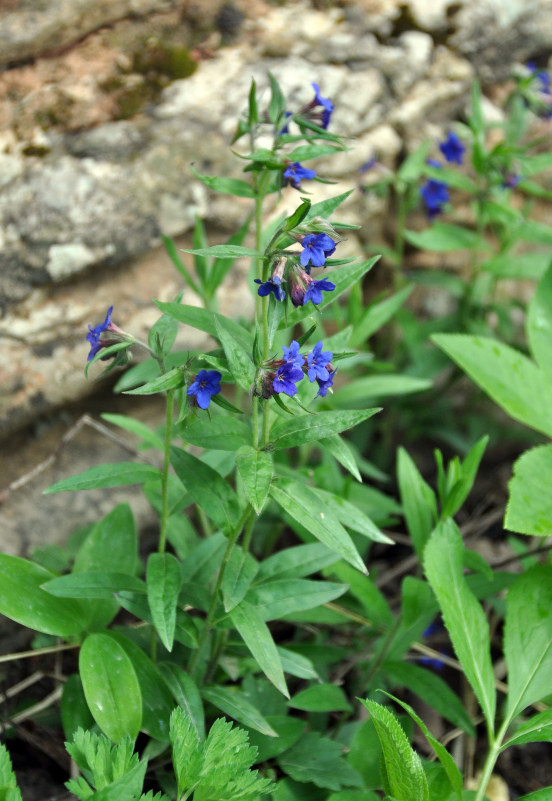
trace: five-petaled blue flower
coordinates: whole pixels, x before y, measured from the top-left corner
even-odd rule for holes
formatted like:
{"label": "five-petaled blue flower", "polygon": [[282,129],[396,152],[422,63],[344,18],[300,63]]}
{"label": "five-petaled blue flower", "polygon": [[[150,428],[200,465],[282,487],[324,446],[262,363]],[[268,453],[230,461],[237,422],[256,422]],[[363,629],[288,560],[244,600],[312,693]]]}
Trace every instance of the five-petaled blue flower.
{"label": "five-petaled blue flower", "polygon": [[220,392],[220,384],[221,374],[215,370],[208,371],[202,368],[198,373],[194,382],[187,388],[187,396],[196,396],[197,404],[201,409],[206,409],[210,406],[211,396]]}
{"label": "five-petaled blue flower", "polygon": [[274,275],[263,283],[260,279],[254,279],[255,283],[260,285],[257,291],[259,296],[264,297],[273,293],[277,301],[283,301],[285,298],[285,293],[281,285],[281,277]]}
{"label": "five-petaled blue flower", "polygon": [[300,261],[302,266],[308,269],[308,265],[318,267],[323,267],[327,257],[333,254],[336,248],[336,243],[327,234],[321,233],[309,234],[304,237],[301,243],[303,250],[300,257]]}
{"label": "five-petaled blue flower", "polygon": [[327,365],[329,365],[334,354],[330,351],[322,352],[323,345],[322,341],[318,341],[311,353],[307,354],[307,363],[308,367],[307,372],[308,377],[311,383],[318,379],[323,381],[327,381],[330,374]]}
{"label": "five-petaled blue flower", "polygon": [[313,103],[312,102],[313,107],[320,106],[322,107],[321,122],[321,127],[327,130],[332,113],[334,109],[334,106],[332,102],[329,98],[325,98],[320,95],[320,88],[318,84],[312,81],[312,86],[315,92],[315,97]]}
{"label": "five-petaled blue flower", "polygon": [[315,305],[317,305],[321,303],[323,299],[322,291],[326,291],[329,292],[335,290],[335,284],[325,279],[321,279],[317,280],[313,280],[307,287],[303,300],[303,306],[310,301]]}
{"label": "five-petaled blue flower", "polygon": [[89,332],[86,337],[91,346],[87,361],[91,361],[100,350],[102,347],[106,347],[106,342],[100,339],[102,333],[110,329],[111,324],[111,315],[113,310],[113,306],[110,306],[107,312],[104,322],[99,324],[93,328],[89,325]]}
{"label": "five-petaled blue flower", "polygon": [[448,135],[447,139],[439,144],[439,148],[441,151],[447,162],[461,165],[463,162],[463,155],[466,149],[456,134],[451,131]]}
{"label": "five-petaled blue flower", "polygon": [[294,363],[286,362],[277,369],[273,382],[273,389],[275,393],[283,393],[291,397],[295,395],[297,391],[296,383],[303,379],[304,375],[302,369],[298,368]]}
{"label": "five-petaled blue flower", "polygon": [[[447,184],[434,179],[430,179],[420,188],[420,193],[426,205],[428,217],[431,219],[437,215],[442,213],[442,208],[449,200],[449,194]],[[440,163],[432,159],[428,159],[427,163],[434,168],[440,168]]]}
{"label": "five-petaled blue flower", "polygon": [[284,186],[289,184],[296,189],[300,189],[301,184],[300,183],[302,179],[309,180],[315,179],[316,171],[304,167],[298,162],[294,162],[287,166],[283,173],[283,182]]}
{"label": "five-petaled blue flower", "polygon": [[295,340],[293,340],[289,348],[282,346],[283,351],[285,360],[286,363],[298,368],[302,368],[302,367],[306,358],[299,353],[300,347],[299,343]]}
{"label": "five-petaled blue flower", "polygon": [[318,378],[316,379],[319,387],[316,397],[320,396],[325,397],[328,391],[333,385],[333,380],[337,370],[337,368],[328,373],[328,378],[324,380]]}

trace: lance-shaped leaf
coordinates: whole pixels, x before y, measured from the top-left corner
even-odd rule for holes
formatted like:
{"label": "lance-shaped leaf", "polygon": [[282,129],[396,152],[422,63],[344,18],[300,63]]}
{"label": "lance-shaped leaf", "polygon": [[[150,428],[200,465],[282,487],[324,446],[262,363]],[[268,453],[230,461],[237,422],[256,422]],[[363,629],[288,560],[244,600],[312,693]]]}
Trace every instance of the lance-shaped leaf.
{"label": "lance-shaped leaf", "polygon": [[182,581],[179,562],[172,554],[162,553],[151,553],[148,559],[146,576],[148,601],[155,627],[163,644],[168,651],[172,651],[176,622],[176,609]]}
{"label": "lance-shaped leaf", "polygon": [[232,327],[228,325],[226,318],[222,317],[216,317],[215,322],[216,334],[224,350],[230,370],[235,381],[247,393],[250,389],[255,377],[255,368],[251,359],[249,350],[243,348],[242,344],[233,336]]}
{"label": "lance-shaped leaf", "polygon": [[227,532],[231,531],[237,523],[239,513],[237,497],[229,485],[217,471],[193,455],[173,446],[171,450],[171,462],[178,476],[193,499],[220,528]]}
{"label": "lance-shaped leaf", "polygon": [[339,410],[321,412],[316,415],[301,415],[292,420],[284,420],[273,427],[271,434],[271,446],[278,449],[291,447],[318,440],[338,434],[355,426],[382,410],[378,408],[371,408],[372,409],[343,411]]}
{"label": "lance-shaped leaf", "polygon": [[263,254],[251,248],[237,245],[214,245],[205,248],[189,249],[183,249],[183,251],[192,255],[197,256],[214,257],[218,259],[234,259],[240,257],[253,257],[260,258]]}
{"label": "lance-shaped leaf", "polygon": [[244,641],[262,671],[280,692],[288,698],[290,697],[286,684],[279,654],[269,629],[259,613],[253,606],[245,601],[243,601],[230,612],[230,619]]}
{"label": "lance-shaped leaf", "polygon": [[225,415],[213,415],[210,420],[200,419],[187,426],[185,430],[185,440],[191,444],[207,449],[235,451],[252,439],[249,427],[241,420]]}
{"label": "lance-shaped leaf", "polygon": [[355,347],[359,346],[363,343],[393,317],[412,292],[414,286],[407,286],[392,296],[373,303],[368,307],[356,325],[349,341],[350,347]]}
{"label": "lance-shaped leaf", "polygon": [[335,515],[325,508],[316,494],[308,487],[298,482],[286,481],[281,481],[272,485],[270,492],[275,501],[293,518],[302,525],[321,542],[362,572],[367,572],[364,564],[350,536],[339,522]]}
{"label": "lance-shaped leaf", "polygon": [[526,329],[532,354],[541,368],[552,378],[552,263],[541,280],[529,305],[526,320]]}
{"label": "lance-shaped leaf", "polygon": [[513,745],[519,745],[532,742],[537,742],[541,741],[548,742],[552,742],[552,709],[548,709],[533,716],[518,728],[512,737],[511,737],[501,746],[501,751]]}
{"label": "lance-shaped leaf", "polygon": [[234,547],[227,563],[221,587],[225,611],[228,612],[242,601],[258,571],[258,563],[251,554],[242,551],[241,547]]}
{"label": "lance-shaped leaf", "polygon": [[116,743],[128,735],[134,740],[140,730],[142,719],[142,699],[139,682],[132,662],[119,643],[106,634],[95,633],[88,636],[82,645],[79,657],[79,669],[85,697],[91,712],[97,724],[107,736]]}
{"label": "lance-shaped leaf", "polygon": [[116,593],[123,592],[146,593],[146,584],[136,576],[115,572],[93,571],[84,571],[60,576],[44,582],[41,586],[49,594],[62,598],[103,599],[105,600],[112,599]]}
{"label": "lance-shaped leaf", "polygon": [[200,693],[194,681],[188,673],[173,662],[161,662],[158,667],[163,678],[175,700],[188,715],[192,727],[201,741],[205,738],[205,725],[203,705]]}
{"label": "lance-shaped leaf", "polygon": [[219,686],[203,687],[201,693],[205,700],[212,704],[224,713],[241,723],[269,737],[278,737],[277,733],[270,725],[266,719],[261,713],[248,699],[245,693],[236,689]]}
{"label": "lance-shaped leaf", "polygon": [[137,388],[125,391],[123,394],[143,395],[149,395],[164,392],[182,387],[185,382],[183,373],[180,369],[175,367],[162,375]]}
{"label": "lance-shaped leaf", "polygon": [[550,614],[552,607],[552,567],[548,565],[537,565],[521,575],[508,592],[504,637],[504,651],[508,669],[508,680],[507,713],[510,719],[528,705],[547,696],[552,693],[552,618]]}
{"label": "lance-shaped leaf", "polygon": [[434,492],[424,480],[412,459],[404,448],[398,448],[397,475],[401,499],[408,530],[413,542],[417,554],[421,558],[426,543],[434,527],[437,517],[437,505]]}
{"label": "lance-shaped leaf", "polygon": [[324,581],[314,581],[297,578],[281,578],[276,580],[262,583],[251,588],[246,599],[253,604],[264,620],[274,620],[301,611],[311,609],[336,599],[345,593],[347,589],[347,585]]}
{"label": "lance-shaped leaf", "polygon": [[248,499],[257,514],[261,513],[269,490],[273,475],[273,458],[271,454],[265,451],[259,451],[252,447],[244,445],[236,452],[236,465]]}
{"label": "lance-shaped leaf", "polygon": [[[209,334],[214,337],[217,337],[216,324],[216,319],[222,319],[221,315],[207,309],[171,302],[167,303],[156,301],[156,304],[160,310],[173,317],[180,322]],[[231,320],[226,319],[227,327],[231,328],[234,338],[238,340],[246,349],[251,347],[252,340],[249,334],[243,327]]]}
{"label": "lance-shaped leaf", "polygon": [[224,194],[228,194],[240,197],[247,197],[252,198],[256,196],[252,186],[248,183],[241,180],[225,177],[212,176],[200,174],[192,166],[191,170],[195,176],[207,186],[217,192]]}
{"label": "lance-shaped leaf", "polygon": [[112,463],[91,468],[79,474],[60,481],[45,490],[43,494],[51,494],[64,491],[86,490],[144,483],[155,479],[160,478],[160,470],[152,465],[140,463],[126,462]]}
{"label": "lance-shaped leaf", "polygon": [[463,667],[466,676],[480,704],[490,731],[494,731],[494,723],[496,704],[495,682],[491,659],[489,626],[482,608],[469,588],[463,575],[463,556],[464,548],[461,535],[454,521],[449,519],[437,526],[426,546],[425,553],[425,572],[439,603],[456,654]]}
{"label": "lance-shaped leaf", "polygon": [[324,683],[317,684],[299,692],[290,699],[287,705],[293,708],[311,712],[351,711],[351,707],[342,688],[333,684]]}

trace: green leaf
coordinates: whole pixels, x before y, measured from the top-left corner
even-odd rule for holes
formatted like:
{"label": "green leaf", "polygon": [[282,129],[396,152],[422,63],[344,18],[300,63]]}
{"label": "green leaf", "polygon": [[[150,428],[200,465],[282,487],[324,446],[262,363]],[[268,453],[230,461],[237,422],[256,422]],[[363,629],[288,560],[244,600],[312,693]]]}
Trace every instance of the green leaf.
{"label": "green leaf", "polygon": [[426,167],[426,161],[430,151],[433,146],[433,142],[429,139],[424,141],[421,145],[404,160],[397,173],[397,177],[404,182],[411,182],[419,179],[424,172]]}
{"label": "green leaf", "polygon": [[260,668],[279,691],[289,699],[289,694],[286,684],[280,658],[269,629],[257,610],[250,604],[244,600],[230,612],[230,619],[244,641]]}
{"label": "green leaf", "polygon": [[552,263],[541,280],[529,305],[526,320],[526,329],[531,351],[538,364],[552,381]]}
{"label": "green leaf", "polygon": [[63,730],[66,740],[71,740],[79,727],[85,730],[92,728],[94,722],[85,698],[81,680],[78,673],[72,673],[63,686],[60,708]]}
{"label": "green leaf", "polygon": [[432,381],[414,376],[386,374],[388,375],[372,375],[353,380],[340,389],[340,401],[348,403],[357,403],[362,400],[366,402],[373,402],[374,398],[382,398],[424,391],[432,387]]}
{"label": "green leaf", "polygon": [[312,661],[303,656],[278,645],[277,649],[281,659],[284,672],[302,679],[312,679],[320,681],[320,677],[314,668]]}
{"label": "green leaf", "polygon": [[441,252],[453,251],[463,249],[473,249],[482,246],[481,240],[478,234],[472,230],[451,224],[443,223],[435,223],[432,227],[420,232],[409,230],[405,230],[405,238],[409,243],[422,250]]}
{"label": "green leaf", "polygon": [[550,492],[552,477],[552,445],[545,445],[535,447],[527,451],[514,463],[513,476],[509,483],[509,494],[504,523],[508,530],[524,534],[538,536],[546,536],[552,533],[552,498]]}
{"label": "green leaf", "polygon": [[219,473],[204,462],[179,448],[172,446],[170,455],[171,463],[182,483],[193,499],[220,528],[227,532],[231,531],[236,525],[239,514],[238,501],[235,493]]}
{"label": "green leaf", "polygon": [[156,448],[162,450],[164,446],[162,437],[157,434],[148,426],[140,421],[128,416],[124,415],[108,413],[102,413],[101,417],[106,421],[140,437],[144,446]]}
{"label": "green leaf", "polygon": [[258,516],[260,514],[265,503],[272,480],[273,474],[273,458],[271,454],[265,451],[259,451],[250,446],[244,445],[236,452],[236,466],[244,487],[245,493]]}
{"label": "green leaf", "polygon": [[224,350],[230,370],[235,381],[244,391],[249,392],[255,378],[255,368],[251,359],[249,349],[244,349],[239,341],[234,338],[232,328],[224,317],[219,317],[215,319],[215,326],[218,338]]}
{"label": "green leaf", "polygon": [[[322,310],[335,300],[352,286],[360,281],[363,277],[375,264],[380,259],[379,255],[363,262],[350,264],[334,270],[329,271],[325,276],[335,284],[335,290],[326,294],[322,302],[318,305],[317,309]],[[316,310],[308,305],[305,307],[300,307],[295,309],[287,315],[287,319],[283,320],[279,327],[280,329],[287,328],[305,320],[307,312],[313,313]],[[307,219],[311,217],[310,213],[307,217]]]}
{"label": "green leaf", "polygon": [[[206,289],[211,297],[215,292],[233,266],[233,261],[224,258],[215,260],[212,265],[210,272],[207,277]],[[227,239],[225,245],[241,245],[245,238],[249,230],[252,216],[248,216],[241,227]]]}
{"label": "green leaf", "polygon": [[443,767],[450,782],[451,786],[459,800],[462,801],[463,778],[452,757],[445,748],[429,731],[426,725],[410,706],[389,693],[385,693],[406,711],[422,731],[437,756]]}
{"label": "green leaf", "polygon": [[395,294],[381,301],[372,303],[365,311],[359,321],[355,324],[353,333],[349,342],[350,347],[358,347],[363,343],[393,317],[407,299],[413,290],[413,286],[407,286]]}
{"label": "green leaf", "polygon": [[552,565],[537,565],[518,577],[508,593],[506,611],[504,637],[504,652],[508,668],[507,716],[511,719],[526,706],[551,694],[552,690],[552,619],[550,612],[552,605]]}
{"label": "green leaf", "polygon": [[444,680],[434,673],[417,665],[406,662],[385,662],[384,667],[385,672],[391,677],[395,685],[406,687],[435,709],[445,718],[471,736],[475,736],[475,729],[465,708],[463,703]]}
{"label": "green leaf", "polygon": [[489,439],[489,436],[484,436],[473,446],[462,462],[460,468],[460,478],[453,486],[447,496],[441,512],[441,518],[452,517],[456,514],[468,496],[471,490],[482,458]]}
{"label": "green leaf", "polygon": [[427,544],[425,551],[425,572],[438,601],[456,654],[463,667],[466,676],[480,704],[489,728],[493,732],[496,704],[496,696],[494,684],[494,676],[490,653],[490,641],[489,628],[484,612],[466,583],[463,573],[463,545],[461,536],[455,523],[450,519],[438,525]]}
{"label": "green leaf", "polygon": [[322,512],[320,500],[313,490],[298,482],[282,481],[271,486],[271,494],[275,501],[294,519],[303,526],[321,542],[362,572],[367,572],[364,564],[350,536],[332,513],[325,508]]}
{"label": "green leaf", "polygon": [[162,553],[153,553],[148,556],[147,569],[147,592],[149,605],[156,630],[163,644],[168,651],[172,651],[176,622],[176,611],[179,594],[182,582],[179,562],[172,554]]}
{"label": "green leaf", "polygon": [[175,389],[182,387],[185,383],[184,374],[180,368],[175,367],[166,373],[154,379],[139,387],[129,390],[125,390],[123,394],[142,395],[150,395]]}
{"label": "green leaf", "polygon": [[306,219],[308,220],[317,217],[329,218],[338,207],[351,195],[354,190],[350,190],[346,192],[334,197],[324,200],[312,205]]}
{"label": "green leaf", "polygon": [[205,723],[202,699],[198,688],[191,676],[181,667],[171,662],[161,662],[158,666],[164,680],[175,700],[188,716],[194,730],[201,741],[205,738]]}
{"label": "green leaf", "polygon": [[276,552],[263,561],[260,565],[257,578],[257,582],[277,577],[293,577],[298,578],[309,575],[337,562],[339,558],[335,553],[326,546],[320,543],[311,543],[303,545],[299,545]]}
{"label": "green leaf", "polygon": [[87,490],[112,487],[143,483],[160,478],[160,470],[148,464],[129,462],[121,462],[93,467],[77,475],[62,480],[43,491],[45,495],[65,491]]}
{"label": "green leaf", "polygon": [[477,184],[465,174],[455,169],[444,167],[435,167],[426,163],[423,170],[423,174],[432,179],[446,184],[454,189],[458,189],[473,195],[477,194],[479,190]]}
{"label": "green leaf", "polygon": [[235,259],[241,257],[248,257],[261,258],[263,254],[251,248],[235,245],[214,245],[205,248],[191,249],[183,249],[183,251],[192,255],[197,256],[214,257],[218,259]]}
{"label": "green leaf", "polygon": [[[178,326],[176,321],[172,318],[166,315],[162,315],[154,324],[151,328],[148,335],[148,345],[158,357],[163,358],[168,356],[174,344],[178,331]],[[178,298],[179,301],[183,293],[182,292]]]}
{"label": "green leaf", "polygon": [[[208,242],[204,226],[200,216],[196,214],[195,219],[195,224],[193,232],[192,244],[194,249],[204,248],[208,247]],[[194,265],[196,273],[200,281],[201,287],[205,288],[208,270],[209,260],[203,256],[197,255],[194,258]]]}
{"label": "green leaf", "polygon": [[278,763],[284,772],[296,781],[304,783],[312,783],[319,787],[334,790],[338,790],[345,786],[361,786],[361,776],[344,760],[342,752],[342,746],[338,743],[313,732],[307,732],[296,744],[279,757]]}
{"label": "green leaf", "polygon": [[256,762],[258,764],[277,757],[297,742],[305,730],[306,722],[294,717],[281,715],[266,715],[266,720],[271,727],[276,732],[276,737],[258,734],[255,729],[249,731],[249,738],[252,746],[256,747],[258,751]]}
{"label": "green leaf", "polygon": [[286,102],[278,82],[272,74],[268,71],[268,75],[271,91],[271,97],[268,109],[268,116],[271,123],[277,128],[281,125],[281,119],[285,112]]}
{"label": "green leaf", "polygon": [[314,581],[297,578],[281,578],[267,582],[255,586],[248,592],[247,599],[255,608],[264,621],[277,619],[296,612],[314,608],[337,598],[344,594],[347,589],[346,585],[338,584],[325,581]]}
{"label": "green leaf", "polygon": [[79,657],[79,669],[85,697],[91,712],[100,729],[115,743],[127,736],[134,740],[140,730],[142,721],[142,699],[139,682],[132,663],[122,647],[107,634],[95,633],[88,636],[82,645]]}
{"label": "green leaf", "polygon": [[342,525],[355,531],[366,537],[370,540],[387,544],[394,544],[394,541],[385,535],[362,510],[355,505],[344,498],[333,493],[314,487],[314,491],[321,499],[326,507],[333,512]]}
{"label": "green leaf", "polygon": [[203,698],[227,715],[247,726],[269,737],[278,737],[277,733],[270,725],[266,719],[257,708],[252,705],[245,694],[238,690],[219,686],[203,687],[201,693]]}
{"label": "green leaf", "polygon": [[515,733],[502,745],[501,751],[513,745],[519,745],[527,743],[543,741],[548,742],[552,741],[552,709],[546,709],[546,710],[532,717],[519,727]]}
{"label": "green leaf", "polygon": [[324,438],[319,441],[319,444],[326,450],[346,469],[351,473],[356,480],[362,483],[362,477],[359,470],[353,450],[347,441],[338,435]]}
{"label": "green leaf", "polygon": [[248,123],[250,127],[256,126],[259,120],[258,109],[256,97],[256,84],[254,79],[252,79],[251,84],[249,96],[248,111]]}
{"label": "green leaf", "polygon": [[62,637],[67,637],[81,633],[88,626],[89,616],[85,605],[73,600],[56,598],[42,589],[42,585],[55,577],[53,573],[38,565],[22,558],[0,553],[0,613],[22,625],[39,632]]}
{"label": "green leaf", "polygon": [[552,801],[552,787],[547,787],[549,788],[544,788],[518,798],[517,801]]}
{"label": "green leaf", "polygon": [[550,394],[550,383],[545,373],[521,353],[501,342],[485,337],[451,334],[439,334],[432,337],[433,341],[442,349],[497,403],[513,418],[547,435],[552,437],[552,416],[548,399]]}
{"label": "green leaf", "polygon": [[293,708],[311,712],[351,711],[351,707],[343,690],[338,685],[321,683],[310,687],[298,693],[291,698],[287,705]]}
{"label": "green leaf", "polygon": [[51,595],[61,598],[73,598],[111,600],[117,592],[123,592],[146,593],[146,584],[135,576],[124,573],[109,573],[101,571],[88,571],[69,574],[46,581],[41,585],[44,590]]}
{"label": "green leaf", "polygon": [[235,451],[251,439],[251,433],[249,427],[245,422],[227,415],[213,415],[210,420],[198,420],[188,425],[183,433],[184,438],[188,443],[202,448],[229,451]]}
{"label": "green leaf", "polygon": [[[156,300],[156,304],[161,311],[170,315],[180,322],[202,331],[216,338],[217,336],[216,321],[223,318],[222,316],[212,311],[198,307],[171,302],[167,304]],[[252,344],[252,340],[248,332],[240,325],[226,318],[226,326],[232,330],[233,337],[239,341],[244,348],[250,350]]]}
{"label": "green leaf", "polygon": [[311,206],[311,201],[307,199],[303,199],[303,201],[299,207],[285,220],[283,230],[287,232],[293,230],[296,226],[300,224],[307,214]]}
{"label": "green leaf", "polygon": [[420,758],[412,749],[404,731],[398,721],[388,708],[369,700],[361,701],[369,711],[380,741],[383,753],[384,775],[383,787],[387,795],[391,795],[399,801],[429,801],[429,790]]}
{"label": "green leaf", "polygon": [[240,197],[246,197],[251,198],[255,197],[255,193],[253,187],[248,183],[239,179],[223,177],[203,175],[198,172],[191,166],[190,168],[194,175],[207,186],[214,191],[224,194],[228,194]]}
{"label": "green leaf", "polygon": [[229,612],[242,601],[258,571],[258,563],[251,554],[244,552],[238,547],[234,547],[227,563],[221,587],[225,611]]}
{"label": "green leaf", "polygon": [[341,562],[334,566],[331,572],[341,581],[346,582],[349,587],[349,591],[362,605],[364,613],[373,624],[384,629],[390,628],[394,622],[394,617],[384,596],[370,577],[363,575],[344,562]]}
{"label": "green leaf", "polygon": [[421,558],[426,543],[434,527],[437,517],[437,505],[434,492],[423,479],[416,466],[406,450],[399,447],[397,465],[397,478],[399,486],[401,500],[409,533],[411,537],[417,554]]}
{"label": "green leaf", "polygon": [[0,743],[0,799],[3,801],[22,801],[21,793],[18,787],[17,780],[13,770],[9,754],[4,744]]}
{"label": "green leaf", "polygon": [[184,279],[186,283],[197,295],[201,297],[201,290],[194,280],[192,276],[180,258],[178,251],[174,242],[170,237],[162,234],[162,239],[167,252],[174,265]]}
{"label": "green leaf", "polygon": [[317,440],[340,433],[353,427],[366,420],[381,410],[379,407],[370,409],[343,411],[338,410],[321,412],[314,416],[310,415],[301,415],[290,421],[286,420],[275,425],[271,432],[271,446],[278,449],[297,446],[310,441]]}
{"label": "green leaf", "polygon": [[481,263],[480,269],[491,273],[497,277],[502,278],[510,278],[540,280],[544,275],[550,264],[550,252],[536,252],[508,253],[500,253]]}
{"label": "green leaf", "polygon": [[336,147],[332,145],[303,145],[294,149],[287,157],[291,162],[304,162],[311,159],[335,154],[343,151],[344,147]]}

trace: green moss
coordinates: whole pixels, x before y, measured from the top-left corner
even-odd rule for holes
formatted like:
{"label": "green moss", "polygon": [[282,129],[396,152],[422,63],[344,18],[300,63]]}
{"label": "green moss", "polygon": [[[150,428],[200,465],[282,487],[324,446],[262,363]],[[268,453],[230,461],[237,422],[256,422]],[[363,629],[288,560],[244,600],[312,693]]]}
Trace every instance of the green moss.
{"label": "green moss", "polygon": [[[151,80],[157,79],[161,84],[174,80],[186,78],[193,74],[197,67],[197,63],[191,56],[187,48],[182,46],[157,43],[148,45],[133,54],[132,71],[145,75]],[[163,77],[169,81],[162,81]]]}
{"label": "green moss", "polygon": [[38,157],[43,158],[51,152],[50,148],[46,146],[36,145],[30,144],[25,147],[22,150],[23,155],[30,157]]}

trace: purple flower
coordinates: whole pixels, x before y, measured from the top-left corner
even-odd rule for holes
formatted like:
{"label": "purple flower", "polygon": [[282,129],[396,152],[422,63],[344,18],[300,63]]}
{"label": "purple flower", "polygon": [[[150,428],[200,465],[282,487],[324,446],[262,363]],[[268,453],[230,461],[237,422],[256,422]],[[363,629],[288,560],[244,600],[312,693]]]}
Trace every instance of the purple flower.
{"label": "purple flower", "polygon": [[[442,213],[442,208],[449,200],[448,184],[433,179],[429,179],[420,189],[420,193],[426,205],[428,217],[431,219],[437,215]],[[440,167],[439,163],[432,160],[428,160],[428,165],[436,167]]]}
{"label": "purple flower", "polygon": [[212,370],[208,371],[203,368],[197,375],[195,381],[187,388],[187,396],[196,396],[197,405],[202,409],[206,409],[210,406],[211,396],[220,392],[220,383],[221,375],[218,371]]}
{"label": "purple flower", "polygon": [[447,139],[439,144],[439,148],[441,151],[447,162],[461,165],[463,162],[463,155],[466,149],[456,134],[451,131],[448,135]]}
{"label": "purple flower", "polygon": [[112,324],[111,321],[111,315],[113,310],[113,306],[110,306],[107,312],[104,322],[99,324],[93,328],[89,325],[89,332],[86,337],[91,346],[87,361],[91,361],[101,348],[106,346],[106,341],[100,341],[101,334],[109,329]]}
{"label": "purple flower", "polygon": [[260,279],[254,279],[254,282],[260,285],[257,291],[259,296],[264,297],[270,295],[271,291],[273,293],[277,301],[283,301],[285,298],[285,293],[281,285],[281,278],[273,275],[273,276],[263,283]]}
{"label": "purple flower", "polygon": [[312,81],[312,86],[315,92],[315,97],[311,105],[312,109],[319,106],[322,108],[321,117],[321,127],[327,130],[332,113],[334,109],[334,106],[331,100],[320,95],[320,88],[318,84]]}
{"label": "purple flower", "polygon": [[311,266],[322,267],[325,265],[325,259],[336,251],[336,243],[326,234],[322,233],[312,234],[305,235],[301,243],[303,250],[300,257],[300,262],[303,267],[308,268],[309,262]]}
{"label": "purple flower", "polygon": [[320,396],[324,398],[333,385],[333,380],[337,371],[337,367],[328,373],[328,378],[324,380],[319,378],[316,379],[319,387],[319,389],[315,397]]}
{"label": "purple flower", "polygon": [[277,368],[273,383],[273,389],[275,393],[283,393],[291,397],[296,394],[297,388],[296,384],[304,377],[303,371],[291,363],[287,362]]}
{"label": "purple flower", "polygon": [[283,351],[286,363],[298,368],[302,368],[306,358],[299,353],[300,346],[297,341],[293,340],[289,348],[282,346]]}
{"label": "purple flower", "polygon": [[504,188],[509,188],[513,189],[518,185],[521,179],[521,176],[515,173],[505,173],[501,186]]}
{"label": "purple flower", "polygon": [[335,284],[325,279],[311,281],[306,290],[303,300],[303,306],[310,300],[315,306],[321,303],[323,299],[322,291],[332,291],[336,288]]}
{"label": "purple flower", "polygon": [[283,173],[283,186],[290,185],[296,189],[300,188],[301,179],[310,180],[316,177],[316,171],[303,167],[298,161],[293,163],[289,164]]}
{"label": "purple flower", "polygon": [[367,172],[373,168],[376,164],[378,159],[374,156],[364,163],[358,168],[358,172],[362,174]]}
{"label": "purple flower", "polygon": [[322,352],[323,343],[319,340],[310,354],[307,355],[307,363],[308,367],[307,374],[311,383],[318,379],[324,381],[328,381],[330,373],[326,366],[329,365],[333,356],[332,351]]}

